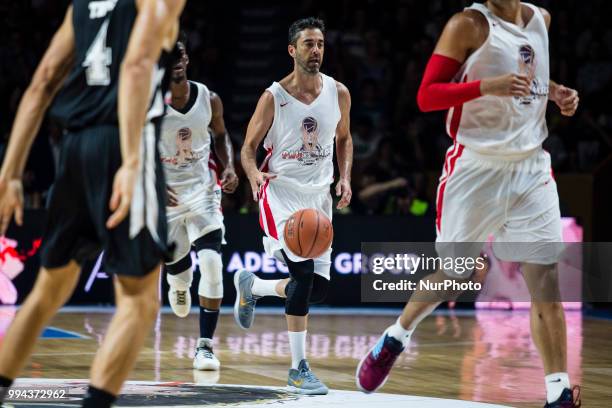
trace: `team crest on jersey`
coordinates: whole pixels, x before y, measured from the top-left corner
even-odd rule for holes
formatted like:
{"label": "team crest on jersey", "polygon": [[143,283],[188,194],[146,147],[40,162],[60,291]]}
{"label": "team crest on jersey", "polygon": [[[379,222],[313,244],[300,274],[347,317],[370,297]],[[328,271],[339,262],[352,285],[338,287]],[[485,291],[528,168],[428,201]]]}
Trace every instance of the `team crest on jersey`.
{"label": "team crest on jersey", "polygon": [[202,159],[203,156],[193,151],[192,146],[192,133],[191,128],[185,127],[178,130],[176,136],[176,155],[169,157],[162,157],[162,162],[172,164],[181,167],[186,167]]}
{"label": "team crest on jersey", "polygon": [[528,44],[525,44],[519,47],[519,73],[527,76],[528,79],[531,85],[531,95],[524,97],[516,97],[520,105],[528,105],[535,101],[538,97],[548,96],[548,85],[540,84],[536,76],[537,60],[535,51],[532,46]]}
{"label": "team crest on jersey", "polygon": [[302,147],[298,150],[286,150],[281,153],[281,158],[287,160],[297,160],[301,165],[308,166],[315,164],[331,154],[331,151],[327,148],[324,150],[318,142],[319,136],[319,125],[317,120],[313,117],[310,116],[303,119],[301,124],[302,142]]}

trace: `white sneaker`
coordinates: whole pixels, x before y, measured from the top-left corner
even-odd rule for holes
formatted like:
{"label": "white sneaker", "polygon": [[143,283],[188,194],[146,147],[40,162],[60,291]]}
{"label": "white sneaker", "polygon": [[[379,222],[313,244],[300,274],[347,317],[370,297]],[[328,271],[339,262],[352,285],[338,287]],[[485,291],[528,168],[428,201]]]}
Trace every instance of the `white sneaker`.
{"label": "white sneaker", "polygon": [[193,368],[197,370],[209,370],[216,371],[220,369],[220,362],[214,354],[212,347],[212,339],[200,338],[197,344],[196,352],[193,363]]}
{"label": "white sneaker", "polygon": [[202,385],[214,385],[219,383],[220,377],[220,370],[214,371],[205,371],[201,370],[193,369],[193,379],[195,384]]}
{"label": "white sneaker", "polygon": [[175,315],[182,318],[186,317],[189,313],[191,308],[191,295],[189,289],[181,291],[176,289],[171,286],[168,295],[169,302],[172,309]]}

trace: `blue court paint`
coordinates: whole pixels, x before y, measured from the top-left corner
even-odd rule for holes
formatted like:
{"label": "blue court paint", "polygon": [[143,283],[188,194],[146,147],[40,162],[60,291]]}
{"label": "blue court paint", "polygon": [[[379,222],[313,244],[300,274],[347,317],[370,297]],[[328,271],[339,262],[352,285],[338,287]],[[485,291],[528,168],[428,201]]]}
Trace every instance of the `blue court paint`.
{"label": "blue court paint", "polygon": [[47,339],[84,339],[89,337],[77,333],[53,327],[47,327],[42,334],[40,338]]}

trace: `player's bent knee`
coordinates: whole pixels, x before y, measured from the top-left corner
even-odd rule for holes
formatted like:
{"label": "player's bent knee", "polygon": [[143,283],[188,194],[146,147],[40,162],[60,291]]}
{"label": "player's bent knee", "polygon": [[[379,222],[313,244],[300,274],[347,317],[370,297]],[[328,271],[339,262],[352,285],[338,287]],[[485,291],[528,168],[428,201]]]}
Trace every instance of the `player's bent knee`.
{"label": "player's bent knee", "polygon": [[309,305],[315,276],[314,271],[314,262],[311,260],[300,262],[292,262],[285,256],[291,277],[285,289],[286,298],[285,309],[287,315],[296,316],[304,316],[308,314],[309,310]]}
{"label": "player's bent knee", "polygon": [[170,286],[178,290],[188,290],[191,286],[193,278],[193,274],[191,254],[188,251],[188,253],[175,262],[164,265],[164,270],[166,273],[166,280]]}
{"label": "player's bent knee", "polygon": [[199,265],[201,277],[199,282],[198,293],[200,296],[211,299],[219,299],[223,297],[223,270],[222,259],[220,253],[214,250],[208,249],[203,249],[198,252]]}
{"label": "player's bent knee", "polygon": [[286,296],[285,309],[286,314],[292,316],[306,316],[309,311],[310,294],[312,289],[312,280],[307,281],[303,280],[300,282],[292,278],[287,285],[285,289]]}
{"label": "player's bent knee", "polygon": [[191,255],[189,252],[183,256],[177,261],[172,263],[168,263],[164,265],[165,272],[169,275],[177,275],[182,273],[188,270],[191,270],[192,264]]}
{"label": "player's bent knee", "polygon": [[122,313],[129,318],[133,316],[140,316],[143,320],[150,321],[155,319],[160,307],[158,296],[159,272],[159,265],[153,271],[146,275],[138,278],[117,275],[116,284],[116,299],[117,311]]}
{"label": "player's bent knee", "polygon": [[315,304],[322,303],[325,299],[327,295],[329,288],[329,284],[330,284],[329,280],[319,275],[315,274],[314,276],[313,287],[312,292],[310,298],[310,304]]}

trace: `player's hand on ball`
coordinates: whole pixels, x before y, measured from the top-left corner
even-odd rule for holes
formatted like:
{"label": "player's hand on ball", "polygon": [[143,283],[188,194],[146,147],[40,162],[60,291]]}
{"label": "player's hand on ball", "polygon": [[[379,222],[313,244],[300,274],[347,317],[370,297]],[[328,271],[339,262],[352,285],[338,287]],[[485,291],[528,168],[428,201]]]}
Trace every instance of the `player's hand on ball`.
{"label": "player's hand on ball", "polygon": [[176,192],[173,188],[168,185],[166,186],[167,196],[167,205],[170,207],[175,207],[179,204],[178,197],[177,193]]}
{"label": "player's hand on ball", "polygon": [[122,165],[115,175],[113,185],[113,190],[109,205],[111,211],[113,212],[108,219],[106,224],[107,228],[112,229],[118,226],[125,218],[129,212],[134,188],[138,173],[138,166],[132,166]]}
{"label": "player's hand on ball", "polygon": [[568,88],[562,85],[559,85],[551,89],[551,97],[550,99],[554,101],[560,109],[562,115],[571,117],[575,114],[579,104],[579,98],[578,93],[575,89]]}
{"label": "player's hand on ball", "polygon": [[227,168],[222,172],[221,183],[222,191],[225,193],[233,193],[238,186],[239,180],[234,169],[235,168]]}
{"label": "player's hand on ball", "polygon": [[17,179],[0,179],[0,236],[4,236],[10,223],[11,218],[14,214],[15,221],[20,227],[23,223],[23,189],[21,181]]}
{"label": "player's hand on ball", "polygon": [[341,178],[336,186],[336,196],[341,197],[337,205],[337,209],[342,209],[347,207],[350,203],[352,196],[352,192],[351,188],[350,183],[347,179]]}
{"label": "player's hand on ball", "polygon": [[266,173],[258,171],[252,176],[248,178],[251,186],[253,196],[253,200],[257,202],[260,190],[267,180],[276,178],[276,175],[270,173]]}
{"label": "player's hand on ball", "polygon": [[480,86],[482,95],[507,96],[523,97],[531,95],[531,87],[530,82],[527,76],[522,74],[516,74],[512,73],[496,77],[483,79]]}

